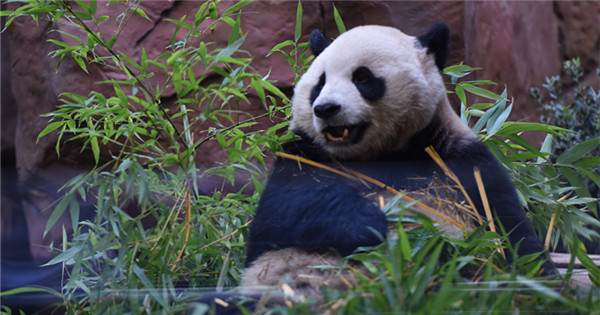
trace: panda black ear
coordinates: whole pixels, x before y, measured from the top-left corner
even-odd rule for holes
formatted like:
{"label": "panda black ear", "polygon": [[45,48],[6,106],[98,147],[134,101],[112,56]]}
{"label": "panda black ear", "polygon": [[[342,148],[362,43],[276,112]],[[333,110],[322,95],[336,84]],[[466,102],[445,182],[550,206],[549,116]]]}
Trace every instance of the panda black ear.
{"label": "panda black ear", "polygon": [[449,47],[450,34],[449,29],[444,23],[438,22],[430,29],[427,33],[417,37],[417,39],[422,46],[423,47],[428,49],[428,53],[433,53],[434,55],[436,65],[441,71],[444,67],[448,55]]}
{"label": "panda black ear", "polygon": [[311,34],[309,41],[311,50],[313,54],[313,55],[318,56],[330,43],[319,30],[314,30]]}

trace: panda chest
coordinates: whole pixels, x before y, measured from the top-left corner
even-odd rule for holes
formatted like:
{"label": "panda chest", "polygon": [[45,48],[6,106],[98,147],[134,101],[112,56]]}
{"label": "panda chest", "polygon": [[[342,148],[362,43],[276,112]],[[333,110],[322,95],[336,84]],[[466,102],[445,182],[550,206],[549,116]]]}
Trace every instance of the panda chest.
{"label": "panda chest", "polygon": [[354,174],[359,174],[393,188],[399,191],[414,191],[423,189],[435,184],[445,184],[445,178],[439,168],[431,161],[399,161],[389,162],[385,161],[369,162],[361,162],[349,163],[344,165],[345,169],[352,170]]}

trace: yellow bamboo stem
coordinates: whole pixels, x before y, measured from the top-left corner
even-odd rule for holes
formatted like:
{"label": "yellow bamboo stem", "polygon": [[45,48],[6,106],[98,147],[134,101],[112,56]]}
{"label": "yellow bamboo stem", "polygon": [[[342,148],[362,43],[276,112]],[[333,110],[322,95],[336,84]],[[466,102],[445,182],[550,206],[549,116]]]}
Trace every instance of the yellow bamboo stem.
{"label": "yellow bamboo stem", "polygon": [[[551,218],[548,229],[545,239],[544,246],[546,250],[550,250],[550,244],[553,227],[555,222],[555,218],[556,214],[552,213]],[[559,203],[567,199],[573,192],[574,191],[570,191],[569,193],[563,196],[556,201]]]}
{"label": "yellow bamboo stem", "polygon": [[480,195],[485,213],[489,223],[490,230],[495,233],[497,232],[489,204],[487,197],[487,196],[483,183],[480,172],[478,168],[474,168],[474,174]]}
{"label": "yellow bamboo stem", "polygon": [[550,248],[550,244],[553,227],[555,220],[555,216],[554,212],[551,216],[551,218],[546,236],[544,245],[546,250],[549,250]]}
{"label": "yellow bamboo stem", "polygon": [[[497,232],[495,226],[495,225],[489,204],[486,192],[483,183],[480,171],[476,166],[474,169],[474,174],[480,195],[485,213],[489,224],[490,230],[495,233]],[[506,258],[503,248],[498,248],[502,255]],[[499,244],[499,240],[495,241]]]}

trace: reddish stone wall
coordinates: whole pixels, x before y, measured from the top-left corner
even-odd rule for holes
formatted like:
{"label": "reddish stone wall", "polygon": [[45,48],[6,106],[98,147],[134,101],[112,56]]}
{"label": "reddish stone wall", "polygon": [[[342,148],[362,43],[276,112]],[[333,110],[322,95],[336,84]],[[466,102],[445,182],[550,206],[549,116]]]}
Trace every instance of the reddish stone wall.
{"label": "reddish stone wall", "polygon": [[[485,69],[476,73],[472,79],[490,79],[500,84],[495,88],[498,92],[506,86],[515,100],[513,119],[537,121],[540,114],[535,103],[527,96],[530,86],[539,86],[545,77],[559,73],[564,59],[580,56],[588,74],[600,65],[600,3],[593,1],[480,1],[359,1],[335,3],[348,28],[364,24],[380,24],[394,26],[409,34],[416,35],[426,32],[435,22],[442,21],[448,24],[452,30],[450,64],[461,62]],[[2,204],[3,232],[10,221],[5,220],[13,211],[26,212],[32,243],[42,244],[58,238],[58,231],[43,241],[40,235],[50,211],[42,211],[55,199],[54,190],[79,169],[89,167],[93,161],[85,152],[82,156],[76,146],[65,145],[58,160],[54,150],[56,138],[48,136],[36,143],[37,136],[48,120],[39,115],[52,111],[58,103],[57,96],[64,91],[84,94],[93,89],[105,89],[93,82],[111,78],[120,79],[119,74],[108,68],[91,66],[89,76],[68,60],[63,61],[59,73],[55,73],[57,60],[48,57],[48,53],[57,48],[46,39],[63,36],[56,32],[50,32],[51,26],[42,20],[37,26],[31,19],[18,19],[2,36],[3,51],[2,64],[2,144],[3,168],[16,167],[19,171],[19,181],[24,184],[19,201],[7,208],[11,196],[6,196],[3,188]],[[290,91],[293,77],[285,60],[279,55],[265,57],[274,44],[293,38],[295,21],[296,1],[256,1],[244,9],[241,26],[248,34],[243,47],[255,56],[254,67],[265,74],[271,71],[271,78],[278,80],[278,85],[286,91]],[[191,17],[199,5],[197,1],[146,1],[141,3],[151,21],[137,16],[132,18],[114,46],[131,56],[140,57],[142,46],[152,58],[161,55],[168,44],[175,27],[167,18],[177,19],[185,14]],[[321,29],[327,37],[333,38],[337,35],[331,2],[304,1],[303,40],[315,28]],[[101,25],[108,29],[117,29],[114,12],[120,4],[108,6],[99,5],[99,14],[114,16]],[[214,33],[206,34],[204,40],[223,45],[227,42],[229,29],[217,28]],[[220,157],[219,149],[206,147],[199,155],[201,162],[208,163]],[[44,250],[34,246],[32,250],[37,257],[46,256]],[[246,108],[251,112],[259,112],[262,105]],[[597,78],[590,76],[587,80],[598,86]],[[12,164],[7,157],[14,156],[16,163]],[[165,78],[165,74],[158,72],[156,78]],[[10,56],[3,55],[9,46]]]}

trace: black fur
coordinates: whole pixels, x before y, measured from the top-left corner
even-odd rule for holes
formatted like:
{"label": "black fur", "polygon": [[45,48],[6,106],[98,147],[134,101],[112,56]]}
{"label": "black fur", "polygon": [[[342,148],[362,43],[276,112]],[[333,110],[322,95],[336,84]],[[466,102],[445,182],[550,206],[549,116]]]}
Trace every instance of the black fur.
{"label": "black fur", "polygon": [[352,75],[352,81],[355,85],[361,94],[366,100],[374,102],[380,99],[384,96],[386,88],[384,79],[376,77],[367,67],[361,66],[354,71]]}
{"label": "black fur", "polygon": [[309,41],[311,49],[312,52],[315,57],[317,56],[328,47],[330,43],[319,30],[314,30],[311,34]]}
{"label": "black fur", "polygon": [[311,105],[313,104],[316,99],[319,95],[321,91],[324,86],[326,81],[326,76],[323,72],[319,78],[319,80],[316,85],[312,88],[310,97],[310,101]]}
{"label": "black fur", "polygon": [[[278,159],[262,197],[254,219],[250,227],[246,261],[248,265],[255,259],[265,252],[273,249],[289,247],[300,247],[310,251],[322,252],[333,249],[344,255],[348,255],[358,246],[377,245],[383,241],[387,232],[387,221],[383,212],[362,196],[364,189],[359,184],[314,167],[303,165],[300,169],[297,162],[287,159]],[[309,146],[304,147],[305,142],[292,142],[285,145],[287,153],[301,154],[305,151],[316,154],[307,157],[326,162],[321,158],[326,156],[319,147]]]}
{"label": "black fur", "polygon": [[[269,250],[287,247],[300,247],[309,250],[322,251],[333,249],[345,256],[358,247],[375,245],[383,241],[387,231],[387,221],[381,210],[363,196],[374,190],[358,183],[327,171],[291,160],[279,158],[262,197],[253,222],[250,226],[246,263],[249,264],[259,256]],[[490,205],[500,223],[510,232],[509,237],[512,244],[520,242],[518,253],[522,255],[543,252],[544,248],[534,232],[518,201],[514,187],[500,165],[485,146],[477,141],[458,147],[432,124],[415,136],[407,148],[401,151],[384,153],[371,161],[352,161],[338,162],[308,138],[284,144],[286,152],[336,167],[343,166],[378,180],[398,190],[413,190],[426,187],[429,182],[423,178],[431,179],[435,174],[444,181],[443,173],[435,163],[424,151],[425,146],[433,145],[446,163],[455,173],[480,212],[485,217],[478,189],[473,174],[474,166],[480,169]],[[548,261],[544,266],[546,273],[553,273],[554,267]]]}
{"label": "black fur", "polygon": [[427,48],[428,52],[434,54],[436,66],[441,70],[444,68],[448,54],[449,49],[450,35],[448,27],[443,23],[440,22],[435,24],[427,33],[417,37],[418,42],[422,45],[423,48]]}

